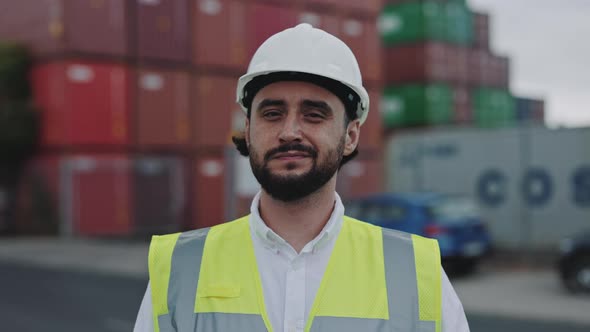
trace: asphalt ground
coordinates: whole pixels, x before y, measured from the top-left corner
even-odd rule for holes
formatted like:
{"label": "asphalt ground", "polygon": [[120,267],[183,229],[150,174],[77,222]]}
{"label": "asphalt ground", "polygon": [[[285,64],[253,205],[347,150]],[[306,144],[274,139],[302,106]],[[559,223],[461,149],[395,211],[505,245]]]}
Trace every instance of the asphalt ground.
{"label": "asphalt ground", "polygon": [[[147,241],[34,238],[0,238],[0,320],[5,323],[1,331],[113,331],[131,331],[147,282]],[[451,280],[465,308],[472,331],[533,331],[537,332],[564,331],[590,331],[590,296],[575,296],[565,291],[551,266],[528,268],[520,266],[486,264],[474,274]]]}

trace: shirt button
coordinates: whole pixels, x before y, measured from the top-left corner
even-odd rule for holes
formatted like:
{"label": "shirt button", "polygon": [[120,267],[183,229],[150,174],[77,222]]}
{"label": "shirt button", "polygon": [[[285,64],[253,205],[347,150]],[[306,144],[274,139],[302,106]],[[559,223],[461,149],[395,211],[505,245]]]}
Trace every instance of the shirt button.
{"label": "shirt button", "polygon": [[296,323],[296,327],[298,331],[302,331],[305,327],[305,322],[302,320],[298,320]]}

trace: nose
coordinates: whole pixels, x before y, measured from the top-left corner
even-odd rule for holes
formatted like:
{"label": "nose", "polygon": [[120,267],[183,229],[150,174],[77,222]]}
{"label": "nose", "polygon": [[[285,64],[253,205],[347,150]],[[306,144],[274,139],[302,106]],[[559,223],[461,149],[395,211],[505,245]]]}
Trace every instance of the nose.
{"label": "nose", "polygon": [[302,134],[301,127],[298,120],[297,116],[295,116],[294,112],[290,112],[290,114],[284,119],[283,126],[279,134],[279,140],[281,144],[285,143],[296,142],[301,142],[302,138]]}

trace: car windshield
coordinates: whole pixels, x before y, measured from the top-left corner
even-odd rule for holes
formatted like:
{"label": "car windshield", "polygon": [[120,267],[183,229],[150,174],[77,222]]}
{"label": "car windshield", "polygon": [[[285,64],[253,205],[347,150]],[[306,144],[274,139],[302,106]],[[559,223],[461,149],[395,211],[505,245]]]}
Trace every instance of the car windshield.
{"label": "car windshield", "polygon": [[362,202],[348,202],[345,206],[345,214],[351,217],[363,220],[370,223],[381,222],[393,222],[403,220],[406,216],[406,210],[404,207],[392,202],[378,202],[364,201]]}
{"label": "car windshield", "polygon": [[436,219],[445,222],[460,222],[466,219],[480,218],[479,211],[473,200],[466,197],[451,197],[437,200],[428,206],[429,215]]}

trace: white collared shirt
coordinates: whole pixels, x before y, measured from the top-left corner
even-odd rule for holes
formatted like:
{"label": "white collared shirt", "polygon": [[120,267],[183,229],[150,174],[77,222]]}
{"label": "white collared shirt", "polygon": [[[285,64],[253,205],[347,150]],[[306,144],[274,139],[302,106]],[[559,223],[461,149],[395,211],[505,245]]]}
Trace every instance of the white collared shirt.
{"label": "white collared shirt", "polygon": [[[340,197],[335,192],[335,205],[329,220],[319,235],[310,242],[298,253],[283,239],[268,227],[261,218],[258,210],[260,193],[255,196],[251,206],[250,227],[257,263],[262,284],[266,309],[273,331],[292,332],[299,332],[304,330],[313,303],[335,242],[343,221],[344,209]],[[443,270],[442,275],[442,332],[470,332],[462,305]],[[149,283],[135,324],[134,332],[153,332],[153,324],[151,298]]]}

